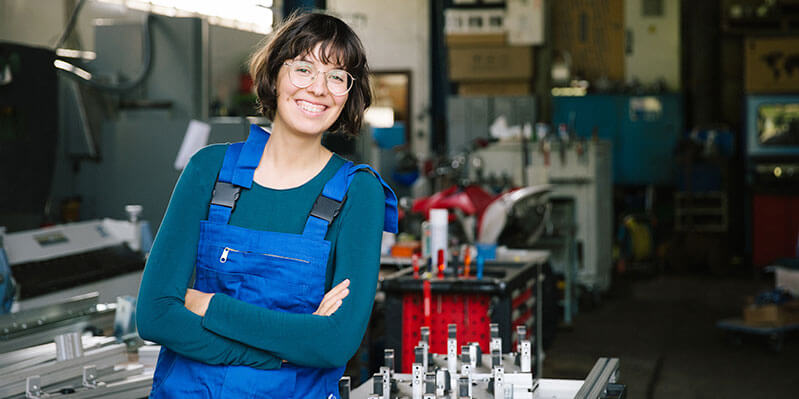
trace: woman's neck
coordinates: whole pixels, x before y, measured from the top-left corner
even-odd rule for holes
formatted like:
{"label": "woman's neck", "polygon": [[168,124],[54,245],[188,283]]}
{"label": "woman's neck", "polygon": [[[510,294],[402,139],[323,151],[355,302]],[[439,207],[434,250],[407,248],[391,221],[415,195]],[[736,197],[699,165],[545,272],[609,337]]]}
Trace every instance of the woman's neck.
{"label": "woman's neck", "polygon": [[306,135],[293,133],[279,125],[274,126],[254,176],[257,183],[263,186],[279,189],[293,188],[303,184],[318,174],[325,166],[333,154],[321,145],[321,135]]}

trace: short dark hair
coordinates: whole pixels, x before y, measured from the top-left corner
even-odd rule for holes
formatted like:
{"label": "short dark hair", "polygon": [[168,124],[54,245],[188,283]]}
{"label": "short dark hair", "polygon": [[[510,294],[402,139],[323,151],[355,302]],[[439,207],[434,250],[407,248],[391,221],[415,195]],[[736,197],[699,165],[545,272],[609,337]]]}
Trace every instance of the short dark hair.
{"label": "short dark hair", "polygon": [[364,50],[360,39],[346,23],[333,16],[320,13],[309,13],[305,14],[293,14],[252,54],[249,64],[250,71],[256,90],[258,111],[273,121],[277,107],[277,77],[284,62],[302,55],[310,54],[319,43],[321,60],[325,63],[336,63],[346,70],[355,78],[346,103],[339,117],[328,129],[332,132],[341,132],[351,136],[358,135],[363,119],[364,110],[371,105],[372,98],[369,71]]}

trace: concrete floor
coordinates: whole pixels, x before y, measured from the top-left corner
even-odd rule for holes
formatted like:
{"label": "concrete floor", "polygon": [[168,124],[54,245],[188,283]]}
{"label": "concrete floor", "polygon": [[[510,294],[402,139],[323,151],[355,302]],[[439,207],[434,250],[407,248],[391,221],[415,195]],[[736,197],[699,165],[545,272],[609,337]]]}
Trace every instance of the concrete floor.
{"label": "concrete floor", "polygon": [[597,359],[603,356],[620,358],[620,382],[628,385],[628,398],[799,398],[799,333],[786,336],[783,351],[776,353],[770,350],[766,339],[761,337],[746,337],[740,346],[731,345],[715,324],[719,319],[739,316],[745,297],[769,289],[769,282],[749,279],[681,275],[619,280],[597,308],[590,310],[583,309],[576,317],[572,328],[559,330],[552,345],[546,352],[542,375],[547,378],[584,378]]}

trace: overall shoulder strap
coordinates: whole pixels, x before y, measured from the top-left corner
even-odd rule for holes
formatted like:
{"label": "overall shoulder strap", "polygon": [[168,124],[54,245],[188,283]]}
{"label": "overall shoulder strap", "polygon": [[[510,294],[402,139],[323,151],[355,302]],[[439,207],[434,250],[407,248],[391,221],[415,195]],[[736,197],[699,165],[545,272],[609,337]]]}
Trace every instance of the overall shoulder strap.
{"label": "overall shoulder strap", "polygon": [[250,128],[246,142],[232,144],[228,147],[214,190],[209,208],[209,221],[227,224],[237,201],[242,187],[249,189],[252,185],[254,172],[260,161],[266,143],[270,136],[268,132],[253,123]]}
{"label": "overall shoulder strap", "polygon": [[352,162],[348,161],[340,167],[336,173],[325,185],[322,191],[317,198],[308,217],[303,233],[303,235],[312,238],[322,240],[326,234],[329,226],[340,211],[346,198],[346,194],[349,184],[348,173],[353,164]]}
{"label": "overall shoulder strap", "polygon": [[232,184],[233,177],[237,162],[245,143],[235,143],[228,146],[213,192],[209,207],[208,221],[227,224],[240,194],[241,187]]}
{"label": "overall shoulder strap", "polygon": [[346,198],[347,191],[357,171],[366,169],[377,177],[383,186],[386,197],[386,205],[384,225],[384,230],[388,232],[397,233],[397,199],[393,191],[374,169],[367,165],[355,165],[348,160],[327,183],[314,204],[306,223],[303,235],[318,239],[324,239],[330,224],[338,214]]}
{"label": "overall shoulder strap", "polygon": [[270,137],[269,133],[257,125],[251,125],[248,137],[241,150],[233,172],[232,178],[230,182],[240,187],[251,188],[253,179],[254,172],[260,162],[266,143]]}
{"label": "overall shoulder strap", "polygon": [[398,212],[397,207],[398,201],[396,195],[391,188],[373,168],[366,164],[360,164],[352,167],[348,176],[347,186],[349,186],[357,171],[365,169],[372,173],[379,181],[383,187],[385,198],[384,231],[392,233],[398,233]]}

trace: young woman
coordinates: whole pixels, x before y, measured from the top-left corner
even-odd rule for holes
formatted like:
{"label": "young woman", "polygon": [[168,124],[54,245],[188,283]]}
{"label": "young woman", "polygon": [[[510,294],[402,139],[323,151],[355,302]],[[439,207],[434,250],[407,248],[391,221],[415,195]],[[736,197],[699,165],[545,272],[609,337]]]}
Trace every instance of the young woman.
{"label": "young woman", "polygon": [[184,397],[231,398],[338,398],[338,381],[347,362],[359,346],[371,312],[379,265],[381,230],[396,232],[396,197],[382,179],[366,165],[356,166],[321,146],[324,131],[353,135],[359,132],[364,111],[371,101],[367,63],[360,40],[344,22],[325,14],[308,14],[290,18],[252,58],[250,67],[262,113],[273,120],[271,133],[253,125],[246,143],[208,146],[193,156],[176,185],[144,271],[138,299],[137,321],[141,337],[162,344],[150,398]]}

